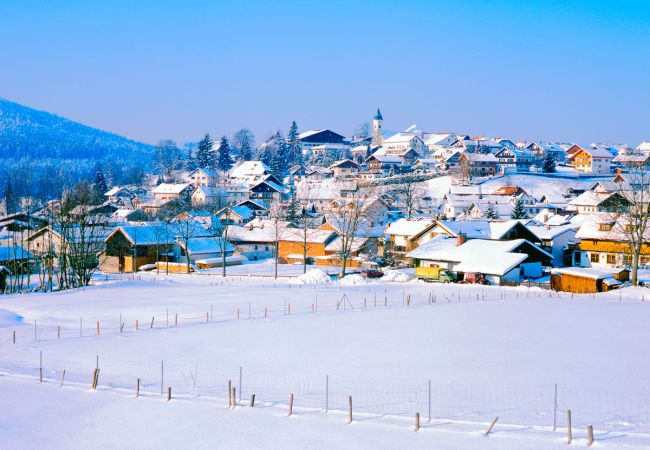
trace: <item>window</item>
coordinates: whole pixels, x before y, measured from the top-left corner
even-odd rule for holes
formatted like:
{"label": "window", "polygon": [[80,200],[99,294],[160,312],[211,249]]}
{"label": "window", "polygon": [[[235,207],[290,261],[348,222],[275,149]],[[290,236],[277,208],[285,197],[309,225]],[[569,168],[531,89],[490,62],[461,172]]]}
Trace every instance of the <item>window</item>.
{"label": "window", "polygon": [[647,266],[649,262],[650,258],[650,257],[645,256],[641,256],[640,259],[640,265],[643,266]]}
{"label": "window", "polygon": [[625,266],[631,266],[632,262],[632,255],[627,255],[627,254],[623,256],[623,261]]}
{"label": "window", "polygon": [[602,231],[610,231],[612,228],[612,224],[610,223],[601,223],[599,226],[599,230]]}
{"label": "window", "polygon": [[590,256],[590,261],[593,263],[599,263],[600,259],[600,255],[597,253],[591,253]]}
{"label": "window", "polygon": [[608,254],[606,257],[607,264],[611,264],[612,265],[616,264],[616,255],[612,254]]}

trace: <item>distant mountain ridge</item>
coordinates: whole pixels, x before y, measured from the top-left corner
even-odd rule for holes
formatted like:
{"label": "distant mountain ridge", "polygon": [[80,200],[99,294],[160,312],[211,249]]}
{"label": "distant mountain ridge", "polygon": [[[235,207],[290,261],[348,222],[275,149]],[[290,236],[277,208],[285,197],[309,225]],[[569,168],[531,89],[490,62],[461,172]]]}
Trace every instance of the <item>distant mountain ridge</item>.
{"label": "distant mountain ridge", "polygon": [[81,181],[93,184],[98,172],[102,172],[109,185],[139,183],[146,172],[152,170],[152,158],[155,152],[154,146],[128,139],[118,135],[87,126],[44,111],[40,111],[0,98],[0,195],[5,196],[9,193],[15,198],[30,197],[44,199],[58,198],[65,188],[70,188]]}
{"label": "distant mountain ridge", "polygon": [[50,113],[37,110],[0,98],[0,159],[11,158],[46,158],[70,160],[84,159],[93,161],[104,160],[123,161],[127,159],[148,166],[155,148],[151,145],[131,140],[121,136],[84,125]]}

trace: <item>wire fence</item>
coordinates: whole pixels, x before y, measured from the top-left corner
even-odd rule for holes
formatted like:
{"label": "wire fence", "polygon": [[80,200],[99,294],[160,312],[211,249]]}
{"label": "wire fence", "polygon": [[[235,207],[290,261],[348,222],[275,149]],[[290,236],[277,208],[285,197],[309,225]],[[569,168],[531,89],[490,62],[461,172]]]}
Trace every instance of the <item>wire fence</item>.
{"label": "wire fence", "polygon": [[412,418],[419,412],[423,420],[478,423],[488,423],[498,415],[500,423],[550,430],[567,429],[566,409],[571,409],[573,427],[583,429],[592,424],[597,432],[629,432],[650,434],[650,393],[626,393],[604,392],[553,385],[531,386],[458,386],[432,383],[428,380],[413,384],[387,383],[366,378],[350,379],[325,375],[317,376],[261,372],[240,367],[217,368],[209,364],[180,365],[167,361],[146,362],[99,358],[89,360],[51,358],[40,350],[28,349],[31,365],[2,367],[4,374],[29,376],[44,382],[92,388],[97,373],[97,388],[116,390],[130,395],[157,396],[167,400],[169,387],[173,398],[202,398],[226,405],[229,400],[229,386],[235,389],[235,400],[239,406],[247,406],[254,393],[256,406],[289,405],[289,395],[293,393],[293,405],[298,411],[335,412],[348,413],[349,397],[353,398],[353,412],[359,418],[366,420],[394,417]]}

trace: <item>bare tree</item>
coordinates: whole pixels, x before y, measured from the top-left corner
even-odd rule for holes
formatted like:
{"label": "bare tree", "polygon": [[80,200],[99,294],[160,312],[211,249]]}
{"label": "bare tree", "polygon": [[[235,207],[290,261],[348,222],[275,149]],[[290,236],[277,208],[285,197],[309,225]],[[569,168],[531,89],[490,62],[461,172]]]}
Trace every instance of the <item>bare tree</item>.
{"label": "bare tree", "polygon": [[186,264],[186,273],[191,274],[190,252],[189,248],[191,241],[205,232],[201,225],[195,220],[191,214],[185,212],[172,219],[171,226],[172,230],[176,237],[180,242],[180,246],[184,249]]}
{"label": "bare tree", "polygon": [[625,252],[631,255],[630,263],[632,283],[635,287],[638,283],[638,271],[641,252],[650,240],[650,232],[648,228],[650,220],[650,170],[643,164],[627,163],[630,172],[624,175],[625,182],[617,183],[616,196],[613,201],[615,211],[611,221],[615,224],[611,230],[619,240],[625,242]]}
{"label": "bare tree", "polygon": [[400,182],[394,185],[389,189],[389,193],[400,203],[404,205],[405,213],[406,211],[407,220],[410,220],[413,210],[419,206],[422,199],[426,193],[421,181],[418,177],[410,176],[405,176],[400,179]]}
{"label": "bare tree", "polygon": [[272,228],[272,235],[274,243],[274,276],[277,280],[278,274],[279,252],[279,244],[287,229],[287,223],[284,219],[285,216],[279,203],[274,201],[269,210],[269,223]]}
{"label": "bare tree", "polygon": [[329,208],[329,214],[335,227],[338,231],[339,237],[341,244],[339,254],[342,264],[340,276],[341,278],[345,277],[347,263],[353,253],[355,238],[359,238],[359,234],[365,226],[366,207],[370,199],[373,197],[371,188],[367,186],[359,186],[358,190],[343,199],[332,203]]}

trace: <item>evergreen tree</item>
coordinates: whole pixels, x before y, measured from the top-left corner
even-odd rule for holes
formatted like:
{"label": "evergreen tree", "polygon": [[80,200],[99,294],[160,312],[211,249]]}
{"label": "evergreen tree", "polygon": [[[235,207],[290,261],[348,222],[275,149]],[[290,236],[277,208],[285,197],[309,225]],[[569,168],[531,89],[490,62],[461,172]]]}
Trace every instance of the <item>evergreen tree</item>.
{"label": "evergreen tree", "polygon": [[97,196],[101,199],[103,195],[108,189],[104,174],[101,170],[96,173],[95,180],[95,188]]}
{"label": "evergreen tree", "polygon": [[210,169],[215,167],[214,155],[212,150],[213,144],[212,138],[207,133],[203,138],[198,144],[195,158],[197,166],[201,168],[206,168]]}
{"label": "evergreen tree", "polygon": [[193,154],[193,146],[188,146],[187,149],[187,154],[184,167],[187,171],[191,172],[197,168],[197,162],[195,157]]}
{"label": "evergreen tree", "polygon": [[257,159],[262,162],[266,165],[270,167],[272,164],[274,157],[272,150],[268,144],[267,142],[265,145],[261,146],[257,155]]}
{"label": "evergreen tree", "polygon": [[287,147],[286,142],[279,131],[272,137],[273,157],[270,167],[275,175],[282,178],[288,171],[289,167],[289,162],[287,158]]}
{"label": "evergreen tree", "polygon": [[515,203],[511,216],[512,219],[523,219],[527,218],[527,215],[522,198],[518,198]]}
{"label": "evergreen tree", "polygon": [[293,224],[299,217],[300,211],[300,205],[296,198],[294,193],[292,191],[292,195],[289,201],[285,213],[285,220]]}
{"label": "evergreen tree", "polygon": [[556,164],[555,159],[552,153],[548,152],[546,152],[542,161],[542,171],[545,173],[555,173],[556,171]]}
{"label": "evergreen tree", "polygon": [[296,121],[292,121],[292,123],[288,133],[286,141],[288,157],[288,166],[290,167],[297,164],[302,164],[303,161],[301,147],[299,139],[298,127]]}
{"label": "evergreen tree", "polygon": [[230,153],[230,148],[229,141],[225,135],[220,139],[220,144],[217,150],[217,160],[216,165],[217,169],[226,172],[232,167],[233,163]]}
{"label": "evergreen tree", "polygon": [[491,220],[500,218],[496,210],[494,204],[488,201],[488,205],[486,211],[486,218]]}
{"label": "evergreen tree", "polygon": [[252,160],[253,156],[253,151],[255,144],[255,140],[254,136],[250,130],[246,128],[244,128],[235,133],[232,140],[232,146],[239,154],[239,161],[248,161]]}

